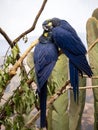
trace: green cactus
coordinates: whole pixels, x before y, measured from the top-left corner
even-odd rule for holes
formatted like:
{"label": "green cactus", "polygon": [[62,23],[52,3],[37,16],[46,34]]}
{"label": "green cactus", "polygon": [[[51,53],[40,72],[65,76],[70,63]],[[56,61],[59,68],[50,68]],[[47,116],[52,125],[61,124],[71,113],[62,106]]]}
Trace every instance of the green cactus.
{"label": "green cactus", "polygon": [[[61,130],[59,129],[65,130],[65,129],[69,130],[69,119],[67,110],[68,106],[68,93],[66,90],[66,93],[62,94],[52,105],[49,110],[48,119],[48,130]],[[66,56],[62,54],[59,58],[53,71],[51,76],[52,78],[52,82],[56,82],[55,91],[56,91],[63,86],[64,86],[65,83],[68,78],[68,65],[67,58],[65,57]]]}
{"label": "green cactus", "polygon": [[66,92],[67,93],[62,94],[53,104],[50,110],[49,109],[48,120],[48,130],[61,130],[59,129],[65,130],[69,130],[69,119],[67,110],[68,106],[68,93]]}
{"label": "green cactus", "polygon": [[[69,115],[69,130],[80,130],[81,128],[81,124],[82,114],[84,109],[85,101],[86,94],[86,90],[84,89],[85,90],[80,90],[79,93],[79,103],[78,104],[74,102],[74,98],[72,90],[70,93],[70,100]],[[86,79],[85,78],[81,78],[80,76],[79,82],[80,80],[79,86],[86,86]]]}
{"label": "green cactus", "polygon": [[92,15],[92,17],[95,17],[98,21],[98,8],[96,9],[95,9]]}
{"label": "green cactus", "polygon": [[[98,9],[96,9],[93,14],[92,16],[94,17],[89,18],[86,25],[87,37],[88,46],[90,46],[98,37],[98,19],[97,21],[98,17]],[[93,69],[92,68],[94,75],[94,76],[98,76],[98,43],[96,43],[96,44],[89,53],[89,57],[91,66]],[[94,88],[93,90],[94,98],[94,115],[95,119],[94,126],[94,130],[98,130],[98,88]],[[98,79],[92,79],[92,83],[93,87],[94,85],[98,85]]]}

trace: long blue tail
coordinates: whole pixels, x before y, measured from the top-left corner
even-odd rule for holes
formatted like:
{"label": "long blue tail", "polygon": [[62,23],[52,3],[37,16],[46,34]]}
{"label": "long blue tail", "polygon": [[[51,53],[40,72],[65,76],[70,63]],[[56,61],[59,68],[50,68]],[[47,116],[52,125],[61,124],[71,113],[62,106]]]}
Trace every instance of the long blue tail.
{"label": "long blue tail", "polygon": [[40,124],[41,128],[46,127],[47,123],[46,122],[46,107],[47,93],[47,82],[46,82],[41,89],[39,94],[40,104],[40,112],[41,110],[40,117]]}
{"label": "long blue tail", "polygon": [[71,54],[68,50],[64,50],[64,52],[72,63],[76,66],[77,69],[78,67],[78,70],[82,71],[90,77],[92,77],[93,73],[89,65],[85,55],[75,55]]}
{"label": "long blue tail", "polygon": [[79,78],[78,80],[79,76],[78,73],[79,73],[77,68],[75,67],[71,61],[69,61],[69,67],[70,71],[69,69],[70,73],[70,81],[71,85],[73,88],[74,96],[74,100],[78,102],[79,90]]}

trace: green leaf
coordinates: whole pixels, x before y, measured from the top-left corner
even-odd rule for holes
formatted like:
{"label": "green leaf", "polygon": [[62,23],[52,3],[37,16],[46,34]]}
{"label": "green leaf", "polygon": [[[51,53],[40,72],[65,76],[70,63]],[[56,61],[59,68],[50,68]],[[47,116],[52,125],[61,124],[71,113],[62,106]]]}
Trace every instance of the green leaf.
{"label": "green leaf", "polygon": [[10,54],[9,56],[7,56],[6,64],[7,66],[12,63],[12,59],[13,60]]}
{"label": "green leaf", "polygon": [[15,60],[17,56],[18,53],[19,55],[20,50],[19,52],[19,48],[17,44],[13,47],[12,52],[12,56]]}
{"label": "green leaf", "polygon": [[8,118],[6,118],[4,122],[5,128],[7,130],[11,130],[13,125],[12,122],[12,120]]}
{"label": "green leaf", "polygon": [[10,116],[12,112],[12,110],[10,106],[8,104],[5,108],[5,109],[7,116]]}

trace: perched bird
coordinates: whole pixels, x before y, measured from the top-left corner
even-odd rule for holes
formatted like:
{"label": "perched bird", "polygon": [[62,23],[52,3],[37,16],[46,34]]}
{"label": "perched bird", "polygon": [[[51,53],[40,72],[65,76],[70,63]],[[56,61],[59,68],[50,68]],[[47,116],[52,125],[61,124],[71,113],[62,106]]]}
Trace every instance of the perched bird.
{"label": "perched bird", "polygon": [[51,18],[53,19],[45,20],[42,25],[44,30],[48,31],[47,32],[51,31],[52,33],[52,38],[54,42],[63,52],[69,59],[69,65],[70,81],[72,88],[73,86],[74,98],[76,102],[78,100],[79,90],[79,72],[82,76],[83,74],[83,72],[89,76],[90,77],[92,77],[93,72],[92,71],[87,61],[86,56],[85,56],[87,52],[85,47],[75,30],[67,21],[59,19],[60,18]]}
{"label": "perched bird", "polygon": [[58,50],[55,44],[52,43],[51,32],[48,33],[46,32],[45,31],[39,39],[39,43],[36,46],[34,50],[34,58],[35,70],[37,81],[38,91],[40,102],[40,108],[41,112],[40,121],[41,128],[46,127],[46,108],[47,92],[47,81],[55,65],[58,58]]}

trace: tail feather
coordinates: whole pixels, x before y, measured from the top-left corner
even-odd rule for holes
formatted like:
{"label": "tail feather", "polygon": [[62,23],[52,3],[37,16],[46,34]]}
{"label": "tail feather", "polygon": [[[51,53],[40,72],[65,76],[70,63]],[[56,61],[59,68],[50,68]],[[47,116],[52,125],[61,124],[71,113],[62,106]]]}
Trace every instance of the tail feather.
{"label": "tail feather", "polygon": [[92,71],[89,65],[85,55],[76,55],[78,56],[71,54],[68,50],[64,50],[64,52],[70,60],[76,67],[77,69],[78,67],[78,70],[82,71],[90,77],[92,77],[93,72]]}
{"label": "tail feather", "polygon": [[40,124],[41,128],[46,127],[46,107],[47,93],[47,82],[46,82],[41,89],[39,94],[40,104],[40,110],[41,112],[40,115],[41,113],[40,118]]}
{"label": "tail feather", "polygon": [[85,56],[78,56],[77,59],[76,65],[78,62],[78,68],[79,66],[81,70],[85,72],[85,75],[86,73],[89,77],[93,77],[92,76],[93,73],[89,65]]}
{"label": "tail feather", "polygon": [[93,72],[92,71],[85,56],[83,55],[79,55],[81,56],[73,57],[75,56],[70,57],[70,59],[75,66],[86,74],[90,77],[92,77]]}
{"label": "tail feather", "polygon": [[74,96],[74,100],[77,101],[78,101],[79,91],[79,82],[78,75],[79,77],[78,73],[79,73],[77,68],[75,67],[71,61],[69,61],[70,75],[70,79],[71,85],[73,88]]}

